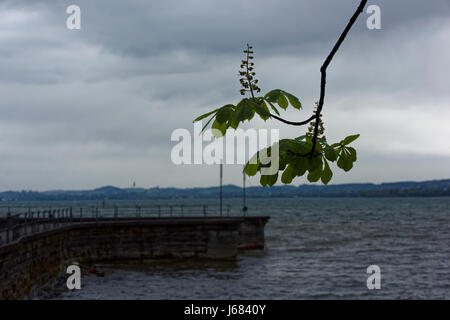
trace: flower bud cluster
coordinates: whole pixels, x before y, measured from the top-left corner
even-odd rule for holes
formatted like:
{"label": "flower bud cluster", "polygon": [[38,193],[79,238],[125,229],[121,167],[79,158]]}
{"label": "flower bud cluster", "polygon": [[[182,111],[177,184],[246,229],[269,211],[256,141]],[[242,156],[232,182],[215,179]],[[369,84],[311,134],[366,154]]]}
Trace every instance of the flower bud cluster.
{"label": "flower bud cluster", "polygon": [[241,70],[239,71],[241,87],[240,91],[241,95],[245,95],[248,90],[251,94],[254,98],[254,92],[259,92],[262,90],[257,86],[258,80],[254,78],[256,74],[254,70],[254,62],[250,61],[254,59],[253,52],[253,47],[247,44],[247,49],[243,51],[246,55],[246,59],[241,61],[241,65],[240,66]]}
{"label": "flower bud cluster", "polygon": [[[318,131],[318,135],[316,136],[321,137],[322,135],[322,138],[326,140],[326,137],[324,136],[323,135],[325,131],[324,124],[321,118],[322,114],[320,114],[318,120],[319,118]],[[316,124],[316,121],[312,121],[311,123],[310,121],[310,125],[308,128],[308,132],[311,133],[313,132]],[[314,109],[314,113],[317,114],[318,102],[315,102],[316,106]]]}

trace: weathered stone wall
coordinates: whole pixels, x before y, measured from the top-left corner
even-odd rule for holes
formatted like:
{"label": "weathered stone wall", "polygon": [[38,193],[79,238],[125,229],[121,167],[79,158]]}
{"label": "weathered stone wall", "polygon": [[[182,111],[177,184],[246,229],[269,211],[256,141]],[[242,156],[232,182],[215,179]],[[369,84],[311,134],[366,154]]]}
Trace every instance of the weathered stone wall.
{"label": "weathered stone wall", "polygon": [[74,261],[84,264],[103,262],[136,262],[141,263],[160,258],[194,258],[227,259],[236,257],[238,247],[253,244],[264,247],[264,226],[268,218],[259,218],[226,217],[220,218],[153,218],[134,220],[123,219],[97,222],[86,219],[82,222],[24,237],[16,242],[0,247],[0,299],[16,299],[27,293],[33,285],[45,282],[62,271]]}
{"label": "weathered stone wall", "polygon": [[265,244],[264,227],[268,220],[268,217],[244,217],[244,222],[240,224],[239,235],[240,241],[238,245],[238,249],[264,249]]}

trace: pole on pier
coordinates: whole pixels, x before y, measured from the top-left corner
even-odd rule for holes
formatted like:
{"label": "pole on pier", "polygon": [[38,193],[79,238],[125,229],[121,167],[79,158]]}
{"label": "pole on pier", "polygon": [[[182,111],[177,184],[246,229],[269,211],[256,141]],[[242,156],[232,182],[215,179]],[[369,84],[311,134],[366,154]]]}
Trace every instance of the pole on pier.
{"label": "pole on pier", "polygon": [[[248,208],[246,205],[246,175],[244,169],[243,172],[243,207],[242,209],[244,216]],[[245,170],[245,165],[244,168]]]}
{"label": "pole on pier", "polygon": [[224,164],[220,163],[220,216],[222,216],[222,192],[223,176],[223,165]]}

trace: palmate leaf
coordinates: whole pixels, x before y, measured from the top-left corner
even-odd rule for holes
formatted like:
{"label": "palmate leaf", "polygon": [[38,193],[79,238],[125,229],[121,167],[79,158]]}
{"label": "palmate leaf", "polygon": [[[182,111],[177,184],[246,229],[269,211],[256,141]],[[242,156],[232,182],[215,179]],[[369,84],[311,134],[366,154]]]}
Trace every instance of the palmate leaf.
{"label": "palmate leaf", "polygon": [[348,171],[353,167],[353,162],[350,154],[346,149],[342,148],[340,154],[339,153],[339,158],[337,164],[340,168],[347,172]]}
{"label": "palmate leaf", "polygon": [[[301,105],[297,97],[280,89],[275,89],[266,94],[264,97],[246,98],[242,99],[236,106],[229,104],[225,105],[210,112],[204,114],[196,118],[194,122],[199,121],[211,116],[204,127],[202,129],[202,133],[214,119],[219,123],[214,124],[214,129],[221,129],[225,130],[222,134],[226,133],[227,128],[237,129],[240,123],[246,120],[250,121],[254,117],[255,113],[262,119],[265,121],[269,119],[271,115],[268,105],[278,116],[280,114],[274,103],[283,109],[287,109],[290,103],[295,108],[300,109]],[[224,123],[228,124],[225,127]]]}
{"label": "palmate leaf", "polygon": [[287,109],[288,105],[291,104],[294,108],[299,109],[303,108],[298,98],[295,96],[285,91],[279,89],[275,89],[268,92],[264,97],[264,99],[272,105],[273,103],[277,103],[283,110]]}
{"label": "palmate leaf", "polygon": [[[324,137],[317,139],[317,153],[311,154],[312,142],[311,135],[307,134],[293,139],[282,139],[278,142],[279,152],[279,176],[281,176],[281,182],[285,184],[291,184],[294,178],[303,176],[307,173],[307,180],[311,182],[316,182],[320,180],[323,184],[328,184],[334,175],[328,161],[333,162],[337,160],[337,166],[345,171],[351,170],[356,159],[356,150],[340,143],[329,145]],[[247,164],[244,172],[250,176],[255,176],[259,170],[263,167],[259,162],[255,164]],[[275,177],[270,178],[260,178],[261,185],[267,186],[276,182]],[[259,155],[262,150],[256,153],[252,159],[258,159]],[[270,150],[273,146],[266,149]]]}

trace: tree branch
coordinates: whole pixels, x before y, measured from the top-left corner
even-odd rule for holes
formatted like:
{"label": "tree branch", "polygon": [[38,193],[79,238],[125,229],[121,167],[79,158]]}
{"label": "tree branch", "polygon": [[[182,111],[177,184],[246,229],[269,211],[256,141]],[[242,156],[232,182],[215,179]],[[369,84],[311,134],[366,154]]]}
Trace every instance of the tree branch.
{"label": "tree branch", "polygon": [[326,78],[326,70],[340,46],[343,42],[349,31],[359,16],[362,12],[368,0],[362,0],[357,9],[349,21],[346,27],[342,33],[328,56],[324,62],[320,69],[321,74],[320,95],[318,106],[314,118],[316,119],[314,129],[313,137],[312,141],[313,145],[310,154],[313,154],[314,152],[317,141],[318,131],[320,119],[320,115],[323,107],[325,94]]}
{"label": "tree branch", "polygon": [[270,114],[271,117],[280,121],[287,124],[297,126],[301,126],[307,124],[315,118],[316,118],[316,116],[315,114],[306,120],[305,120],[301,122],[294,122],[286,120],[273,114]]}

